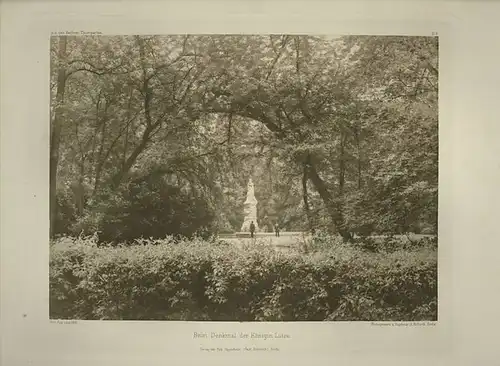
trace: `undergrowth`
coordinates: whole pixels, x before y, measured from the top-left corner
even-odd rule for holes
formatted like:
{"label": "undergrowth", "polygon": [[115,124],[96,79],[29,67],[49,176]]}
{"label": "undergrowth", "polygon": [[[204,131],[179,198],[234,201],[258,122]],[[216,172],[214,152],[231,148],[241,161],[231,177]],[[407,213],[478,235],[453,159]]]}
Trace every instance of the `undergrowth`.
{"label": "undergrowth", "polygon": [[415,246],[410,249],[402,246],[393,250],[370,251],[355,243],[347,245],[337,241],[316,241],[316,246],[305,253],[297,251],[278,252],[261,241],[242,249],[217,240],[207,241],[202,239],[180,240],[169,238],[162,240],[142,240],[131,246],[109,246],[98,244],[95,237],[79,238],[63,237],[52,242],[50,250],[50,318],[69,319],[186,320],[280,321],[343,320],[437,320],[437,250],[430,245]]}

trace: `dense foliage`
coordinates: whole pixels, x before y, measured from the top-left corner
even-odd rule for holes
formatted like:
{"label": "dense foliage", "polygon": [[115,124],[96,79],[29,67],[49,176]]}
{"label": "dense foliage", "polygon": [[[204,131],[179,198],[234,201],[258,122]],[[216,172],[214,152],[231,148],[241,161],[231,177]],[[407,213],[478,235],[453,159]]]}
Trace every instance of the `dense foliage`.
{"label": "dense foliage", "polygon": [[170,238],[162,240],[139,240],[135,246],[102,246],[93,238],[63,238],[51,243],[50,287],[50,318],[161,320],[262,320],[269,321],[310,320],[437,320],[437,257],[433,243],[424,240],[410,250],[399,247],[394,241],[378,253],[373,253],[369,248],[349,246],[331,238],[324,237],[308,242],[308,254],[294,251],[282,253],[258,243],[242,250],[226,244],[195,239],[189,241]]}
{"label": "dense foliage", "polygon": [[195,234],[238,231],[242,221],[242,205],[248,178],[253,176],[255,182],[260,228],[279,222],[284,230],[325,230],[341,233],[346,240],[354,233],[437,232],[438,110],[437,106],[438,44],[435,37],[323,37],[280,35],[260,36],[190,36],[54,36],[51,45],[51,235],[99,232],[100,240],[128,241],[141,237],[163,238],[166,234],[191,236]]}

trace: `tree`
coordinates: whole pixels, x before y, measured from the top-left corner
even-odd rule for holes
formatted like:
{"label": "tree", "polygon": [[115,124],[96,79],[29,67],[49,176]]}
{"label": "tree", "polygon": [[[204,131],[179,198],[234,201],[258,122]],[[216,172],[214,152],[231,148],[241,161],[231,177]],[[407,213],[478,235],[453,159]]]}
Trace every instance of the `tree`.
{"label": "tree", "polygon": [[[60,111],[64,102],[64,95],[67,77],[65,64],[67,55],[67,37],[64,36],[59,37],[57,56],[57,78],[55,104],[52,109],[50,147],[50,174],[49,172],[50,182],[49,202],[50,208],[50,235],[53,235],[57,212],[56,184],[57,180],[57,172],[59,161],[59,152],[62,124]],[[54,64],[51,66],[54,68]]]}
{"label": "tree", "polygon": [[[230,231],[239,229],[246,184],[250,176],[254,178],[260,214],[266,224],[277,221],[298,230],[326,229],[350,239],[352,233],[367,227],[381,231],[408,230],[412,227],[435,222],[437,193],[437,41],[429,37],[347,37],[335,38],[287,35],[243,36],[183,36],[80,37],[67,40],[66,51],[53,44],[53,132],[57,138],[51,144],[51,160],[58,163],[51,173],[51,203],[55,191],[65,207],[61,212],[77,228],[95,212],[130,206],[134,199],[127,191],[134,180],[151,177],[183,192],[191,192],[185,197],[206,206],[219,227]],[[98,228],[98,221],[111,214],[93,215]],[[59,72],[65,74],[64,83],[57,83]],[[140,204],[154,205],[154,201],[142,200]],[[165,188],[160,195],[173,193]]]}

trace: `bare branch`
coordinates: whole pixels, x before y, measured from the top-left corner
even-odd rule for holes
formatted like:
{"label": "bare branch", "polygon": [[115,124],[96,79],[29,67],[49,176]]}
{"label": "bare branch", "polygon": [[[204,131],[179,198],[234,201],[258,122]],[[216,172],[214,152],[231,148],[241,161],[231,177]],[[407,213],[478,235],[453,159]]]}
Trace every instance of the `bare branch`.
{"label": "bare branch", "polygon": [[113,67],[109,68],[99,68],[90,62],[89,61],[77,59],[78,60],[73,60],[68,63],[68,65],[77,64],[79,63],[85,65],[69,71],[66,75],[66,80],[70,76],[80,71],[84,71],[92,73],[101,76],[107,74],[116,74],[114,75],[123,74],[127,74],[131,72],[131,70],[127,70],[119,72],[116,71],[124,65],[123,62]]}

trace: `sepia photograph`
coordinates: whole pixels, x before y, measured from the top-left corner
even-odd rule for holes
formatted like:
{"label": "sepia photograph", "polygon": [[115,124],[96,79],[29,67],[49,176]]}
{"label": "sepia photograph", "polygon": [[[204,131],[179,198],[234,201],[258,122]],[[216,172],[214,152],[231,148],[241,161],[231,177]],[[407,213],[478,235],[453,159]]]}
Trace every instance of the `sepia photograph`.
{"label": "sepia photograph", "polygon": [[54,34],[50,41],[50,210],[49,319],[266,322],[331,321],[438,321],[438,130],[439,38],[435,36],[260,34],[110,35],[67,33]]}

